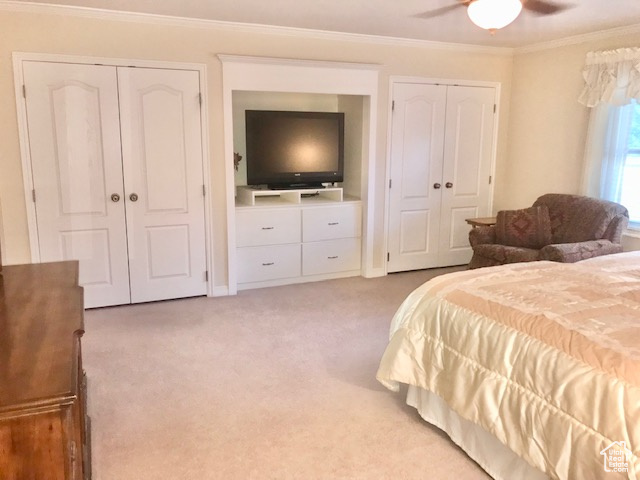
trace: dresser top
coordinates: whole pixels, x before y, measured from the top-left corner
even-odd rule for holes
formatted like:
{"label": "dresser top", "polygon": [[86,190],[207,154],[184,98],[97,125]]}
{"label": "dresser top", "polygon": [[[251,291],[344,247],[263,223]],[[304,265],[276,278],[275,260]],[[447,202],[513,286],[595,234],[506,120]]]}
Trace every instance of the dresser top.
{"label": "dresser top", "polygon": [[83,334],[83,290],[78,285],[78,261],[8,266],[4,266],[0,278],[0,413],[27,408],[44,407],[63,403],[77,395],[79,347],[76,337]]}

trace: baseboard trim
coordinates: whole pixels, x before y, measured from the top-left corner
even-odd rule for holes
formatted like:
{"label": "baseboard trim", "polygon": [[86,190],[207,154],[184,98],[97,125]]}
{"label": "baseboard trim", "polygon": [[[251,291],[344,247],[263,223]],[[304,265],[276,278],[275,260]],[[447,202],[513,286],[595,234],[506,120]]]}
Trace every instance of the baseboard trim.
{"label": "baseboard trim", "polygon": [[229,290],[228,286],[224,285],[226,286],[221,286],[213,287],[212,294],[209,296],[212,297],[229,296]]}

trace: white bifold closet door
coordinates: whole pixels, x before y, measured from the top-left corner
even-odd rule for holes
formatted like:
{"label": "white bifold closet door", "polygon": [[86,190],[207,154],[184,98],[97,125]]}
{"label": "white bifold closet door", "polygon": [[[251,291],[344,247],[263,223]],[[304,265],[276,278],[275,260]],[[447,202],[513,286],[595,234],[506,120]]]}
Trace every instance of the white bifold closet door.
{"label": "white bifold closet door", "polygon": [[201,295],[206,293],[206,268],[203,183],[198,72],[192,71],[154,69],[28,61],[23,63],[29,145],[32,168],[40,260],[44,262],[77,259],[80,264],[80,284],[85,288],[85,307],[95,307]]}
{"label": "white bifold closet door", "polygon": [[469,226],[465,223],[466,218],[485,216],[489,215],[490,174],[493,151],[495,88],[399,83],[394,86],[393,94],[394,106],[392,122],[391,143],[388,252],[388,271],[393,272],[463,264],[469,261],[472,253],[468,240]]}
{"label": "white bifold closet door", "polygon": [[200,116],[199,77],[196,71],[164,70],[137,68],[118,68],[118,77],[124,177],[131,299],[133,303],[206,294],[206,269],[204,213],[204,191]]}
{"label": "white bifold closet door", "polygon": [[[63,64],[40,62],[23,62],[23,72],[25,80],[27,118],[40,258],[41,262],[49,262],[76,259],[80,261],[80,282],[85,288],[85,303],[87,307],[130,303],[130,296],[124,196],[116,68],[103,66]],[[112,195],[118,195],[118,202],[110,200]]]}
{"label": "white bifold closet door", "polygon": [[391,178],[388,247],[389,254],[388,271],[392,272],[425,268],[438,265],[439,227],[441,212],[441,190],[432,188],[434,184],[442,182],[444,138],[444,126],[446,103],[446,85],[403,84],[394,86],[391,150]]}

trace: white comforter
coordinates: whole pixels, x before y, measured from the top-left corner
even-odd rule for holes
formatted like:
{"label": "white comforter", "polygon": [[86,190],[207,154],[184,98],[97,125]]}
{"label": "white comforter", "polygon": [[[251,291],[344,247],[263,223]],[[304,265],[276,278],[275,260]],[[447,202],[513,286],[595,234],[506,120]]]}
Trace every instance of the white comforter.
{"label": "white comforter", "polygon": [[[437,393],[458,415],[481,426],[524,459],[554,479],[637,479],[640,471],[640,251],[597,258],[573,264],[537,262],[478,269],[438,277],[421,286],[407,298],[393,319],[389,344],[383,356],[377,376],[378,380],[392,390],[397,390],[399,381]],[[623,456],[615,462],[614,453]]]}

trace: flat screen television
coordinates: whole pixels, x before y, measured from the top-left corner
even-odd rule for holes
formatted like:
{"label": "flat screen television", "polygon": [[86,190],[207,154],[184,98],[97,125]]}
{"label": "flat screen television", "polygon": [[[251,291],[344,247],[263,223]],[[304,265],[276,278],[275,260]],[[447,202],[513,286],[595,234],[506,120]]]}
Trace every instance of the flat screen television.
{"label": "flat screen television", "polygon": [[252,185],[261,185],[266,184],[273,189],[302,188],[322,188],[323,183],[342,182],[344,173],[344,113],[328,112],[275,111],[255,110],[246,110],[246,146],[247,184]]}

